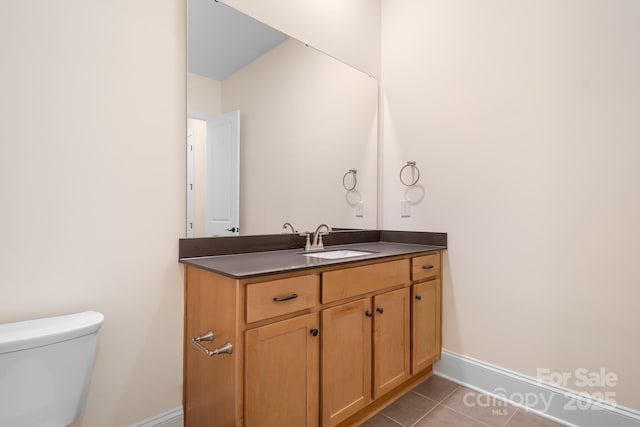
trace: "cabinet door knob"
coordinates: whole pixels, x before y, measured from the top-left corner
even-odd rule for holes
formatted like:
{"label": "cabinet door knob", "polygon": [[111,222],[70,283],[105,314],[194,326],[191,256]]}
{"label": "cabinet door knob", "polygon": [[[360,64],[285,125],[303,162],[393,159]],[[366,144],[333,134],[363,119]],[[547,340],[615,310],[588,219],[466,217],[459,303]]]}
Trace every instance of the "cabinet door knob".
{"label": "cabinet door knob", "polygon": [[384,311],[382,307],[379,307],[375,310],[380,314],[382,314]]}
{"label": "cabinet door knob", "polygon": [[372,317],[372,312],[368,310],[365,312],[366,317],[367,316],[368,317]]}
{"label": "cabinet door knob", "polygon": [[415,298],[416,300],[421,301],[422,299],[423,298],[419,295],[416,295]]}
{"label": "cabinet door knob", "polygon": [[311,329],[310,332],[311,335],[315,337],[319,334],[319,330],[317,329]]}

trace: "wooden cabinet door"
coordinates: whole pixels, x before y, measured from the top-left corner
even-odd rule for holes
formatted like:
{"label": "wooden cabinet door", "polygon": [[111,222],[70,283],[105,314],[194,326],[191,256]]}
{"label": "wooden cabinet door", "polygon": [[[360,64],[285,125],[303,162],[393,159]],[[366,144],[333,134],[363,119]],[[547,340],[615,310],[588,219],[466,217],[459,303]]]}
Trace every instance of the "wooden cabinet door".
{"label": "wooden cabinet door", "polygon": [[436,361],[440,359],[441,349],[441,283],[440,279],[437,279],[412,285],[412,373],[414,374],[424,369]]}
{"label": "wooden cabinet door", "polygon": [[331,308],[322,311],[322,426],[334,426],[367,405],[371,400],[371,298],[366,298]]}
{"label": "wooden cabinet door", "polygon": [[408,379],[410,375],[410,302],[410,293],[408,287],[393,291],[374,296],[373,312],[374,316],[373,349],[373,364],[374,368],[373,385],[373,397],[377,398]]}
{"label": "wooden cabinet door", "polygon": [[246,427],[317,426],[319,422],[319,336],[317,314],[308,314],[246,331],[245,396],[245,423]]}

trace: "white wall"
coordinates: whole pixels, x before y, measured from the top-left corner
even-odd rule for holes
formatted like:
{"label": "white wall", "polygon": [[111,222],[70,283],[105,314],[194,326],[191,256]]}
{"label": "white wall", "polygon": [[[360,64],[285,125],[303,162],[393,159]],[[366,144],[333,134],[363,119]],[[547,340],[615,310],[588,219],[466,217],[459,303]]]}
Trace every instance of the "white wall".
{"label": "white wall", "polygon": [[36,0],[0,2],[0,121],[0,237],[0,323],[88,310],[104,312],[106,320],[100,332],[95,367],[86,412],[75,426],[124,426],[181,405],[183,303],[182,270],[177,261],[178,238],[184,235],[185,45],[185,4],[182,0],[89,2],[73,0],[58,2]]}
{"label": "white wall", "polygon": [[[514,2],[495,0],[398,0],[383,2],[382,81],[384,92],[384,228],[449,232],[449,248],[445,265],[444,348],[535,377],[538,367],[560,372],[604,368],[620,377],[615,390],[618,403],[637,407],[640,400],[640,371],[637,366],[640,287],[638,283],[637,261],[640,256],[640,199],[637,186],[640,181],[640,48],[640,8],[635,0],[533,0]],[[416,160],[422,172],[419,188],[405,192],[396,175],[406,160]],[[417,201],[424,191],[424,198],[414,205],[412,218],[399,218],[399,200],[405,196]],[[568,387],[588,392],[569,381]]]}
{"label": "white wall", "polygon": [[203,114],[216,115],[222,113],[222,108],[221,104],[222,100],[222,85],[220,81],[215,80],[192,73],[187,73],[187,106],[188,110]]}
{"label": "white wall", "polygon": [[[638,120],[638,6],[633,0],[605,1],[437,1],[398,0],[384,3],[383,77],[386,90],[383,227],[449,231],[450,243],[446,265],[444,323],[446,348],[530,375],[540,366],[561,370],[604,367],[619,374],[618,402],[634,406],[638,403],[637,337],[639,291],[634,263],[638,256]],[[105,312],[87,410],[76,426],[124,426],[180,405],[182,360],[182,271],[177,262],[177,238],[184,236],[185,32],[184,1],[34,2],[0,2],[0,85],[0,195],[4,203],[0,216],[0,323],[91,309]],[[298,37],[366,69],[376,69],[375,43],[375,8],[362,15],[365,43],[348,32],[359,25],[321,26],[331,48],[303,34]],[[408,220],[399,219],[399,199],[405,196],[396,173],[408,159],[418,160],[426,195]],[[275,0],[262,13],[275,22],[285,10]],[[237,0],[231,3],[245,10],[263,5]],[[298,21],[294,13],[280,29]],[[337,52],[342,40],[350,53]]]}
{"label": "white wall", "polygon": [[381,0],[327,0],[320,2],[309,0],[267,0],[259,1],[237,0],[225,0],[225,3],[287,34],[335,57],[373,76],[379,76],[380,64],[380,20]]}
{"label": "white wall", "polygon": [[[222,111],[241,110],[241,158],[240,197],[242,234],[279,233],[284,222],[289,221],[300,231],[313,231],[318,224],[325,222],[335,227],[375,228],[377,199],[377,115],[378,81],[292,39],[289,39],[222,82]],[[351,168],[358,169],[358,194],[346,192],[342,184],[342,177]],[[364,217],[356,217],[355,203],[358,199],[364,202]]]}

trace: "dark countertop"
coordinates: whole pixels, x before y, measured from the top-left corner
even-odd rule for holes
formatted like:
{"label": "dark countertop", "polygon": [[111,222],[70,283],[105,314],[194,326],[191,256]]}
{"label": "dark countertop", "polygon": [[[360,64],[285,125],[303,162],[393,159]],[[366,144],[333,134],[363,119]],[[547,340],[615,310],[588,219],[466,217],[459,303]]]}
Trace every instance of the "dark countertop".
{"label": "dark countertop", "polygon": [[223,255],[182,258],[178,261],[185,264],[193,266],[217,273],[236,279],[241,279],[264,275],[289,272],[338,265],[346,265],[357,262],[411,254],[444,250],[447,246],[377,241],[340,245],[325,246],[324,251],[329,251],[345,249],[373,252],[371,254],[339,259],[322,259],[301,255],[305,252],[299,248],[293,249]]}

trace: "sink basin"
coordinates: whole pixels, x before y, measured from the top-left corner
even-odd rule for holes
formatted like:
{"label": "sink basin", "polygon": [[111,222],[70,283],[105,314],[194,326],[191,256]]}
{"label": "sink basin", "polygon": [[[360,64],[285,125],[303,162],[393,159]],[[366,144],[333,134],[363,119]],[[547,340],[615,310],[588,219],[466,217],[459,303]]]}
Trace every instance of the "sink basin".
{"label": "sink basin", "polygon": [[362,251],[352,250],[332,250],[330,251],[319,252],[311,253],[303,253],[302,255],[310,257],[318,258],[323,259],[339,259],[373,254],[373,252]]}

